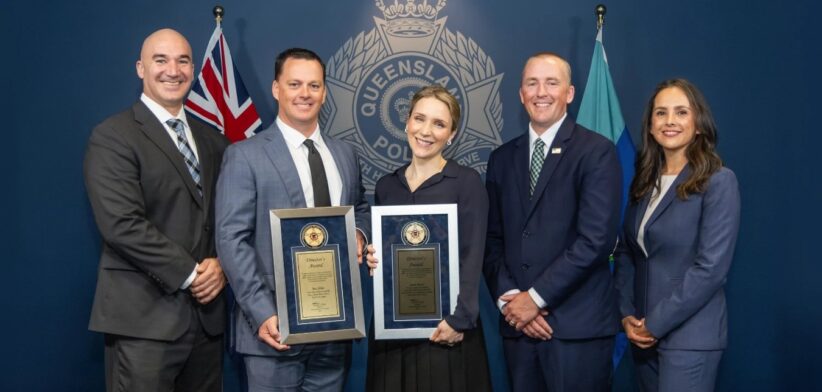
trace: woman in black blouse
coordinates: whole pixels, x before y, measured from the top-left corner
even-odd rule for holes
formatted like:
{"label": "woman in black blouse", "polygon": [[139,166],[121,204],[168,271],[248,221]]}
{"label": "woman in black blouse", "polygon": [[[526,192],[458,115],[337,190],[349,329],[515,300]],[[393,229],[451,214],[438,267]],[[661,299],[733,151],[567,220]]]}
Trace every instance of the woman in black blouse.
{"label": "woman in black blouse", "polygon": [[[421,89],[414,95],[406,125],[406,132],[410,149],[413,155],[410,163],[383,177],[377,183],[375,193],[376,205],[395,205],[457,203],[458,209],[460,290],[455,311],[440,322],[428,341],[412,340],[382,340],[369,342],[369,361],[367,383],[369,391],[490,391],[488,367],[482,331],[479,322],[478,290],[482,268],[488,209],[487,194],[479,174],[474,170],[444,158],[442,151],[453,142],[460,116],[459,103],[449,92],[439,85],[432,85]],[[375,268],[378,262],[374,256],[374,247],[369,245],[367,257],[369,268]]]}

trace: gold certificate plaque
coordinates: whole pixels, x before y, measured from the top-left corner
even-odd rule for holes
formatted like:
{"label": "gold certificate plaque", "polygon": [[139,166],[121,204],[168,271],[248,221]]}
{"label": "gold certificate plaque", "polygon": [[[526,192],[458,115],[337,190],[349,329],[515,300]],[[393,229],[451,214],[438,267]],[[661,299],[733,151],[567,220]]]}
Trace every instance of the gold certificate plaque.
{"label": "gold certificate plaque", "polygon": [[427,315],[436,316],[439,310],[439,272],[436,248],[397,249],[396,272],[395,301],[400,316],[423,316]]}
{"label": "gold certificate plaque", "polygon": [[296,253],[296,270],[297,276],[296,283],[298,287],[299,321],[337,317],[341,316],[340,301],[338,297],[336,258],[334,250],[323,250],[319,251],[304,251]]}

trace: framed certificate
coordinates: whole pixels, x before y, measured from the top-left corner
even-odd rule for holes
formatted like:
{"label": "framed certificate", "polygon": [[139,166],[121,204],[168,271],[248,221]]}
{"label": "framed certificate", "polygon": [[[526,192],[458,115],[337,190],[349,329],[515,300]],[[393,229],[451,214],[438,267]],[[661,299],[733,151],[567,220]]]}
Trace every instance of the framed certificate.
{"label": "framed certificate", "polygon": [[375,255],[380,262],[374,273],[374,303],[375,339],[408,339],[429,338],[441,320],[455,310],[459,291],[459,254],[457,204],[438,204],[434,205],[412,205],[376,206],[371,208],[373,244],[376,250]]}
{"label": "framed certificate", "polygon": [[281,338],[283,344],[296,344],[362,338],[365,334],[359,267],[356,259],[357,247],[353,206],[270,210],[270,217],[276,298]]}

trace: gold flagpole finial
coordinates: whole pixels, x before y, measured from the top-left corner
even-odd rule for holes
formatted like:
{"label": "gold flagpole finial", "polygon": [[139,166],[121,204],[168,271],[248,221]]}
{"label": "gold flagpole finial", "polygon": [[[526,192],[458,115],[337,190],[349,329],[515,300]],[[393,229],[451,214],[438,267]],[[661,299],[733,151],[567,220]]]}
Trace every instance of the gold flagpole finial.
{"label": "gold flagpole finial", "polygon": [[220,5],[216,5],[213,9],[213,13],[215,17],[216,23],[220,24],[223,18],[225,12],[224,8]]}
{"label": "gold flagpole finial", "polygon": [[607,9],[606,9],[605,5],[601,4],[600,4],[595,7],[595,12],[597,19],[597,30],[602,29],[603,23],[604,25],[604,20]]}

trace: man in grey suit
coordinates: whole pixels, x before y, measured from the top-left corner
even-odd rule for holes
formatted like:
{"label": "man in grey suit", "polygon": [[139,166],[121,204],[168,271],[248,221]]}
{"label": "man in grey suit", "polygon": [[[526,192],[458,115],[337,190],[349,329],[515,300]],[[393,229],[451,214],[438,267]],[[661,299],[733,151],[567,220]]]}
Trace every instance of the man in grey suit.
{"label": "man in grey suit", "polygon": [[225,280],[216,252],[213,236],[213,199],[220,161],[227,142],[223,136],[192,118],[187,118],[182,106],[193,79],[193,65],[190,46],[182,35],[169,28],[155,32],[145,39],[135,70],[143,82],[143,95],[131,108],[107,119],[91,132],[84,164],[84,176],[89,199],[102,240],[97,287],[89,326],[91,330],[105,333],[106,386],[108,391],[220,391],[225,306],[222,294]]}
{"label": "man in grey suit", "polygon": [[352,146],[321,134],[318,123],[319,113],[326,96],[324,63],[313,51],[295,48],[279,53],[275,63],[275,78],[271,91],[279,106],[277,122],[256,136],[227,148],[218,185],[216,210],[217,228],[217,248],[238,305],[233,315],[233,338],[237,351],[244,355],[250,391],[326,391],[341,390],[351,347],[350,341],[287,346],[282,344],[278,326],[278,310],[276,306],[269,214],[270,209],[354,205],[357,228],[358,259],[365,241],[364,231],[369,229],[370,216],[361,181],[357,156]]}

